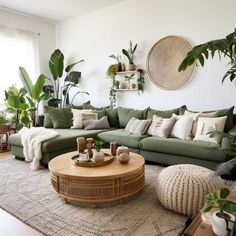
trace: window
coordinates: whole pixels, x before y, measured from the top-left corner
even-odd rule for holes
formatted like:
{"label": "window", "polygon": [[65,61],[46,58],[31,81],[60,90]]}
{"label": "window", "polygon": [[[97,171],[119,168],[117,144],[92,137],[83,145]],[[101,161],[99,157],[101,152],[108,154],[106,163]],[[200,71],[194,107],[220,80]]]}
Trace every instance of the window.
{"label": "window", "polygon": [[36,76],[38,76],[39,66],[39,36],[38,34],[25,31],[12,29],[0,26],[0,88],[1,86],[0,95],[0,102],[3,102],[4,98],[5,98],[4,91],[8,89],[8,87],[14,84],[21,89],[22,85],[19,75],[19,66],[23,66],[27,71],[33,81],[36,80]]}

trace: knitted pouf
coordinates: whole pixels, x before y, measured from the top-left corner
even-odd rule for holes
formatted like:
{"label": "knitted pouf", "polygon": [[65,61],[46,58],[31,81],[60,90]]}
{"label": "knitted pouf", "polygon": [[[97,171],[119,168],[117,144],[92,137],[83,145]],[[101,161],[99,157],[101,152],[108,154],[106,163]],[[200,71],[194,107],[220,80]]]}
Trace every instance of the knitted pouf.
{"label": "knitted pouf", "polygon": [[156,189],[157,196],[160,202],[167,208],[182,214],[190,216],[195,216],[203,206],[206,199],[206,195],[209,193],[217,190],[224,186],[223,180],[219,177],[212,177],[212,171],[206,168],[194,165],[184,164],[178,165],[170,166],[161,171],[157,178]]}

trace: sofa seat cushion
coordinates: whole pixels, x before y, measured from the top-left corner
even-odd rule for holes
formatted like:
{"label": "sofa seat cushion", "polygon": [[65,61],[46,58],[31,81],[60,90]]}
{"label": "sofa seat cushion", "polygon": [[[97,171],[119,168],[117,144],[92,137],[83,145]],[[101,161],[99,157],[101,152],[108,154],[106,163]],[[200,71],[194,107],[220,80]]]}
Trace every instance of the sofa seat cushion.
{"label": "sofa seat cushion", "polygon": [[132,133],[123,129],[116,129],[118,130],[113,130],[105,132],[100,133],[98,134],[98,138],[99,138],[104,141],[104,142],[109,143],[113,141],[116,141],[118,145],[122,145],[127,146],[133,148],[137,148],[139,147],[139,143],[143,138],[148,137],[147,135],[143,135]]}
{"label": "sofa seat cushion", "polygon": [[225,152],[221,149],[219,144],[212,143],[208,142],[196,141],[190,141],[182,140],[174,138],[165,138],[153,137],[149,137],[142,140],[141,139],[140,145],[140,149],[155,152],[164,153],[182,156],[186,156],[199,159],[207,160],[215,162],[223,162],[227,160],[227,156]]}
{"label": "sofa seat cushion", "polygon": [[[97,134],[106,130],[94,130],[74,129],[52,129],[58,132],[59,134],[58,136],[52,139],[44,141],[42,144],[42,152],[45,153],[50,153],[62,150],[73,148],[77,146],[76,142],[76,138],[82,136],[86,138],[90,137],[94,138],[98,135]],[[10,144],[18,146],[22,146],[21,141],[21,136],[18,134],[14,134],[10,136]]]}

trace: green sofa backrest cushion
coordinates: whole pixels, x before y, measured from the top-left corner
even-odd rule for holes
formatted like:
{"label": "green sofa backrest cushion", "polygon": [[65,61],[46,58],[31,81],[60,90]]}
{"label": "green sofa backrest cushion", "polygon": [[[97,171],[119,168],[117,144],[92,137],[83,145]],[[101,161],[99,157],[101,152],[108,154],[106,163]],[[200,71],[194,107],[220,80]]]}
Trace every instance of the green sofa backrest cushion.
{"label": "green sofa backrest cushion", "polygon": [[[228,116],[227,117],[227,118],[225,126],[224,131],[227,132],[233,128],[234,124],[234,119],[233,121],[234,116],[233,112],[234,110],[234,106],[231,106],[233,107],[217,110],[206,111],[202,111],[203,113],[205,112],[207,113],[212,112],[216,112],[216,117]],[[183,115],[184,114],[184,110],[181,109],[180,111],[180,115]],[[190,112],[194,112],[198,113],[200,111],[192,111]]]}
{"label": "green sofa backrest cushion", "polygon": [[[49,120],[50,118],[53,125],[53,128],[59,128],[57,129],[64,128],[70,128],[72,125],[72,120],[73,116],[70,107],[58,108],[49,107],[45,107],[45,115],[44,127],[46,127],[45,125],[50,125],[50,121]],[[47,128],[49,128],[48,126]]]}
{"label": "green sofa backrest cushion", "polygon": [[132,117],[134,117],[141,120],[147,118],[147,113],[149,108],[147,108],[143,110],[136,110],[131,108],[127,108],[119,107],[118,110],[119,124],[120,128],[124,128]]}
{"label": "green sofa backrest cushion", "polygon": [[108,118],[109,123],[111,127],[119,128],[120,127],[119,124],[118,109],[116,108],[107,108],[105,109],[106,115]]}
{"label": "green sofa backrest cushion", "polygon": [[186,105],[184,105],[178,108],[167,110],[162,110],[164,111],[159,110],[155,110],[150,108],[148,111],[147,115],[147,119],[152,119],[153,115],[156,115],[163,118],[169,118],[171,117],[173,113],[179,115],[181,109],[182,111],[183,109],[183,113],[187,108]]}

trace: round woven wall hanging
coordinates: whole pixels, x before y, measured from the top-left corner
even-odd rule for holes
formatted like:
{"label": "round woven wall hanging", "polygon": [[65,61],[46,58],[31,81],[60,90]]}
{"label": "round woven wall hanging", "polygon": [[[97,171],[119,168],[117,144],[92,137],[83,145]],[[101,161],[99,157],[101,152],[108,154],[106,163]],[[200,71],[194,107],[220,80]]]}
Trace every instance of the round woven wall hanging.
{"label": "round woven wall hanging", "polygon": [[146,65],[146,69],[150,79],[154,84],[160,88],[168,90],[174,90],[184,85],[190,78],[194,69],[194,64],[186,69],[186,70],[182,72],[178,72],[178,68],[181,63],[188,53],[192,48],[191,44],[183,38],[176,36],[167,36],[158,41],[151,49],[148,54]]}

